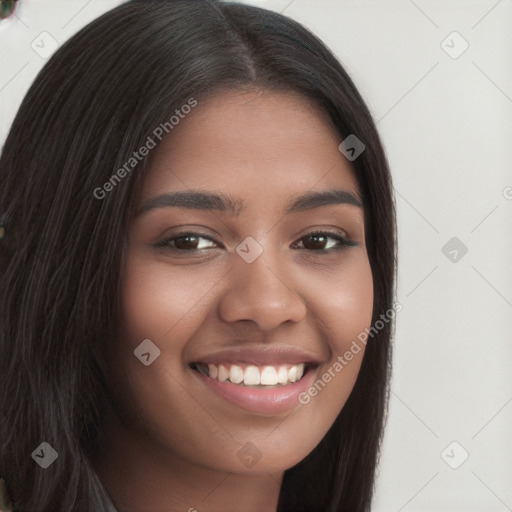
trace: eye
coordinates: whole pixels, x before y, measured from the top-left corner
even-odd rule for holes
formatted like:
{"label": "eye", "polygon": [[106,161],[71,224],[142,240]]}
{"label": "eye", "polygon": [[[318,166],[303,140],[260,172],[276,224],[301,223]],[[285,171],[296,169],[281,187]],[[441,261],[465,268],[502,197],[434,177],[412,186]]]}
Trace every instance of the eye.
{"label": "eye", "polygon": [[[321,252],[331,252],[340,250],[349,247],[355,247],[357,243],[350,241],[338,233],[327,231],[315,231],[303,236],[298,243],[293,244],[291,248],[297,248],[300,244],[306,251]],[[214,247],[216,245],[220,245],[211,236],[195,232],[183,232],[172,236],[154,244],[154,247],[168,249],[177,252],[193,252]]]}
{"label": "eye", "polygon": [[[318,252],[329,252],[341,250],[348,247],[353,247],[358,244],[347,239],[338,233],[327,231],[317,231],[309,233],[299,240],[306,241],[306,244],[302,241],[302,246],[309,245],[313,247],[307,250]],[[338,242],[333,244],[332,241]]]}
{"label": "eye", "polygon": [[155,247],[160,248],[164,248],[176,251],[187,252],[192,252],[211,247],[211,244],[216,244],[215,240],[209,236],[200,233],[188,232],[180,233],[173,236],[155,244]]}

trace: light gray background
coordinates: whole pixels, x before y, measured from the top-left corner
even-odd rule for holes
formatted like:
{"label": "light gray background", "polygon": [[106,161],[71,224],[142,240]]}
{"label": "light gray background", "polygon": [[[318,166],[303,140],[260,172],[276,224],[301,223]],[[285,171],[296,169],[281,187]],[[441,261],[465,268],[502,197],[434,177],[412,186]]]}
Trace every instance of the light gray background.
{"label": "light gray background", "polygon": [[[512,273],[510,269],[512,249],[512,58],[512,0],[420,0],[255,0],[248,2],[282,12],[308,26],[332,48],[354,80],[378,123],[394,178],[399,229],[399,267],[398,298],[404,308],[397,316],[391,403],[374,505],[375,512],[408,511],[512,511],[512,376]],[[16,16],[0,23],[2,62],[0,69],[0,139],[3,143],[22,98],[55,44],[60,44],[94,18],[123,1],[110,0],[21,0]],[[459,240],[456,245],[443,248],[453,236]],[[461,243],[469,250],[463,256]]]}

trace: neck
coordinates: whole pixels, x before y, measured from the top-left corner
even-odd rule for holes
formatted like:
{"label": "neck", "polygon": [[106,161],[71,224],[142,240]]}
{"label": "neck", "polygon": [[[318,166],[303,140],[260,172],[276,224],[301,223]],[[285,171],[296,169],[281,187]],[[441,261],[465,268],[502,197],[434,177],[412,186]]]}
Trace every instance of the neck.
{"label": "neck", "polygon": [[117,512],[140,512],[144,511],[175,512],[276,512],[283,473],[240,474],[220,471],[197,465],[178,457],[163,447],[127,429],[111,416],[106,425],[102,445],[94,461],[95,469],[102,483],[109,494]]}

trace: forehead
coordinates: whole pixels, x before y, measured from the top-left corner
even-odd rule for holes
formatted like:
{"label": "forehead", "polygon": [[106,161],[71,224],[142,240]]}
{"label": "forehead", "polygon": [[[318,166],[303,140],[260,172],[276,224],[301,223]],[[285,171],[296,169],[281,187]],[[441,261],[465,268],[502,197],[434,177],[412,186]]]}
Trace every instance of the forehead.
{"label": "forehead", "polygon": [[158,145],[151,157],[151,165],[142,189],[142,200],[166,191],[194,189],[219,190],[243,199],[244,207],[259,207],[280,201],[310,189],[344,189],[358,195],[357,182],[350,164],[338,149],[341,137],[332,129],[323,112],[297,93],[270,91],[223,91],[198,104]]}

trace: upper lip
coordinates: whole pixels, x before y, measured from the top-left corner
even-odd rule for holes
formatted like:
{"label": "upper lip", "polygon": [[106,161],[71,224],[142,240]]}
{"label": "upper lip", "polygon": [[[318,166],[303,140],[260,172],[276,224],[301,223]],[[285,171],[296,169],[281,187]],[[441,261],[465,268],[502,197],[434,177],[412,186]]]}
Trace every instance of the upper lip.
{"label": "upper lip", "polygon": [[278,364],[297,364],[304,363],[312,365],[318,365],[321,361],[318,357],[307,351],[294,346],[286,346],[261,347],[245,347],[241,346],[230,349],[223,350],[207,355],[199,357],[189,363],[209,363],[218,365],[224,363],[237,364],[235,363],[251,364],[259,366]]}

